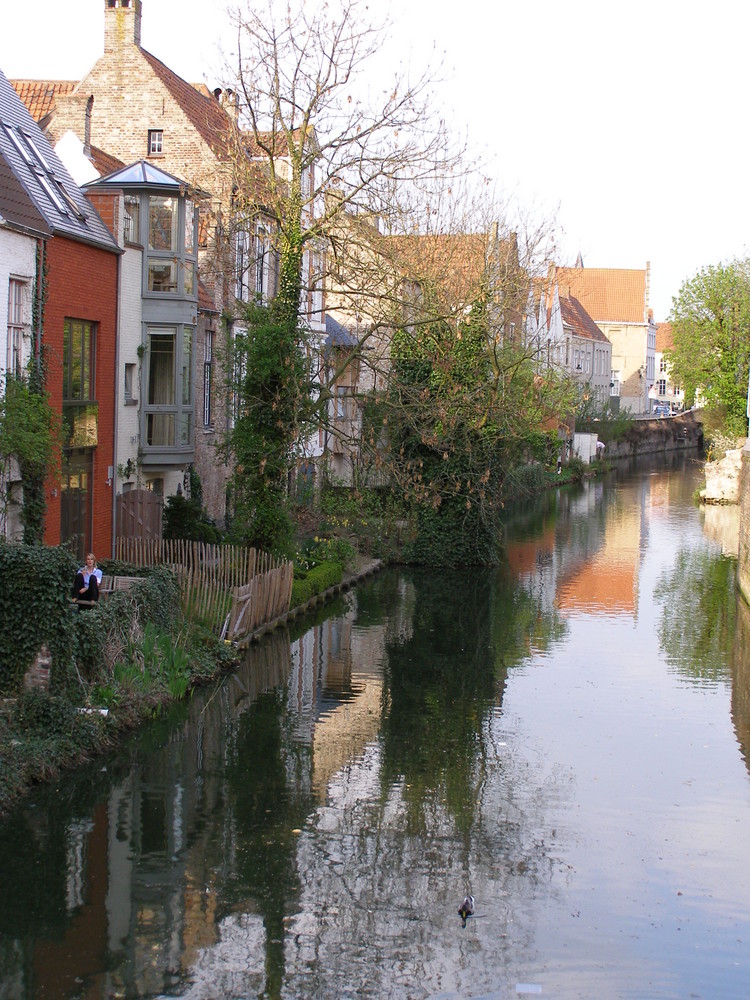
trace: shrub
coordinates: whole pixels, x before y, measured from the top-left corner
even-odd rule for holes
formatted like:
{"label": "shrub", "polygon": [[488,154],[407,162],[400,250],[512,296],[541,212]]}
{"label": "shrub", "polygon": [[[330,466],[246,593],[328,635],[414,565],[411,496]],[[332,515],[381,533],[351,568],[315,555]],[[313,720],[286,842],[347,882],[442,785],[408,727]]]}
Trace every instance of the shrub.
{"label": "shrub", "polygon": [[1,543],[0,548],[0,694],[16,695],[25,673],[44,643],[49,647],[53,659],[52,684],[63,681],[64,669],[72,664],[76,646],[75,617],[71,612],[69,600],[77,563],[66,549]]}
{"label": "shrub", "polygon": [[292,588],[291,606],[296,607],[307,602],[308,600],[341,582],[343,575],[343,569],[340,563],[329,562],[318,565],[308,570],[295,570]]}

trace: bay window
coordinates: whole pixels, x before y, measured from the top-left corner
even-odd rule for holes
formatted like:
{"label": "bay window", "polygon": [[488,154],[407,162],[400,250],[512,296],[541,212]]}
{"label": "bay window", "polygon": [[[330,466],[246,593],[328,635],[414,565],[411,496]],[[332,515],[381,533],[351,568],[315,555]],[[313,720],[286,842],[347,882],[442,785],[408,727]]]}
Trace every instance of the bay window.
{"label": "bay window", "polygon": [[145,449],[162,449],[172,451],[184,451],[193,447],[193,421],[192,417],[193,399],[192,358],[193,353],[194,329],[190,326],[180,324],[175,326],[149,326],[147,333],[146,363],[147,367],[143,438]]}

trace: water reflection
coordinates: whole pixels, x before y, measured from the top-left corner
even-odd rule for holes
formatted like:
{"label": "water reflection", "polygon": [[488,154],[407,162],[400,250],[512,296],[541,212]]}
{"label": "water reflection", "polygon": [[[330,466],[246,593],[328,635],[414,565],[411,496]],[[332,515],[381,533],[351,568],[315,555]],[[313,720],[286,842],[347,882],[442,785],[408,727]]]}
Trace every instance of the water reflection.
{"label": "water reflection", "polygon": [[[750,832],[746,769],[750,727],[750,612],[734,592],[734,563],[703,527],[690,474],[649,470],[550,494],[540,506],[508,519],[508,565],[504,571],[439,574],[411,571],[384,572],[321,615],[317,624],[276,632],[250,649],[240,670],[139,734],[118,754],[35,796],[0,827],[0,845],[6,861],[0,916],[0,999],[70,997],[431,997],[512,996],[523,983],[555,996],[739,996],[750,972],[740,941],[749,932],[750,887],[741,848]],[[463,926],[456,909],[468,891],[476,897],[476,913]]]}

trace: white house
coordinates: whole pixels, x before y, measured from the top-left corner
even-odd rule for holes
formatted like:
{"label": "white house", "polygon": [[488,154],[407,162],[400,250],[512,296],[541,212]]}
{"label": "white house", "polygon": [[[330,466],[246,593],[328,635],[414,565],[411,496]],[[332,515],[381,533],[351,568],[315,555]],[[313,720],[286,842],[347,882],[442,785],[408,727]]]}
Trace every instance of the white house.
{"label": "white house", "polygon": [[[38,286],[37,249],[39,242],[52,234],[50,229],[0,151],[0,393],[4,392],[7,373],[18,374],[25,369],[32,354],[32,305]],[[0,536],[9,541],[20,540],[22,533],[20,514],[22,499],[20,477],[16,463],[12,462],[0,469]]]}

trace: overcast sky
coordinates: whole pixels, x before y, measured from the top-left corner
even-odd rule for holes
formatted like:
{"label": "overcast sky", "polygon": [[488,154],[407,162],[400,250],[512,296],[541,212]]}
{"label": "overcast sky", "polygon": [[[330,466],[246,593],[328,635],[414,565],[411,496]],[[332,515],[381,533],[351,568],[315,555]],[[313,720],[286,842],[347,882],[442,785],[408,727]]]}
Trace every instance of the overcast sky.
{"label": "overcast sky", "polygon": [[[390,10],[394,26],[390,46],[394,58],[420,66],[429,57],[442,67],[438,98],[447,119],[485,151],[487,167],[499,186],[556,218],[562,234],[560,263],[572,263],[580,250],[586,266],[640,268],[651,262],[651,302],[657,320],[665,320],[681,284],[704,266],[746,255],[750,244],[750,207],[747,191],[747,40],[750,35],[750,4],[745,0],[632,0],[626,5],[592,0],[429,0],[368,0],[373,12]],[[104,0],[17,0],[4,4],[0,29],[0,69],[9,77],[80,79],[103,52]],[[143,0],[142,45],[186,80],[214,85],[221,81],[219,47],[230,53],[233,39],[223,0]]]}

